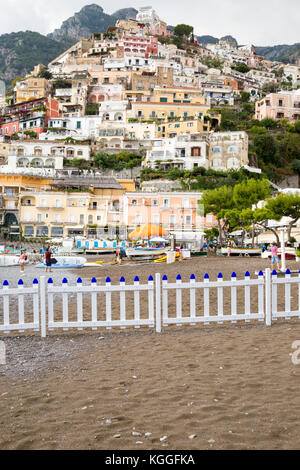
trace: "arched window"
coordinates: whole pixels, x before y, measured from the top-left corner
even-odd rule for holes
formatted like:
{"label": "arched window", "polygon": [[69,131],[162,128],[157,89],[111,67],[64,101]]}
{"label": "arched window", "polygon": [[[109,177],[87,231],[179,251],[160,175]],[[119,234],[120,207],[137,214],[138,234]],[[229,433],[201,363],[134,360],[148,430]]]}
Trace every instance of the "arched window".
{"label": "arched window", "polygon": [[216,146],[212,148],[212,153],[221,153],[222,151],[221,147],[217,146]]}
{"label": "arched window", "polygon": [[230,146],[228,149],[228,153],[238,153],[238,147],[236,146]]}

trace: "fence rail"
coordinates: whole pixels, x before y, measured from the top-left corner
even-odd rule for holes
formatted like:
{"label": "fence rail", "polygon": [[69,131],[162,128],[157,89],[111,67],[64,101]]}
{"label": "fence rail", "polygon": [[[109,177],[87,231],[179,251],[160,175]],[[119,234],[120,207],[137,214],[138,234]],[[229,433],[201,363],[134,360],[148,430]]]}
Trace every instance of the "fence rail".
{"label": "fence rail", "polygon": [[40,280],[34,279],[31,287],[25,287],[22,279],[18,281],[18,287],[10,287],[8,282],[4,280],[0,295],[0,333],[33,331],[40,332],[42,337],[46,337],[47,331],[76,329],[80,330],[118,327],[122,329],[129,327],[138,328],[146,326],[160,332],[162,328],[171,325],[222,324],[226,322],[236,323],[240,321],[249,322],[253,320],[265,322],[268,327],[275,321],[281,318],[288,320],[296,317],[300,319],[300,270],[297,277],[292,277],[288,269],[283,277],[279,277],[276,271],[272,273],[267,268],[265,272],[260,271],[257,277],[252,279],[249,272],[245,273],[244,279],[238,280],[236,274],[232,274],[230,280],[225,280],[220,272],[217,281],[211,281],[208,273],[199,282],[193,274],[187,283],[183,281],[181,275],[177,275],[176,282],[169,282],[168,277],[156,273],[155,280],[151,275],[146,283],[141,283],[138,277],[129,285],[122,276],[119,284],[113,286],[109,277],[101,286],[94,277],[89,285],[84,285],[80,277],[76,284],[71,286],[65,277],[60,285],[54,285],[53,280],[41,276]]}

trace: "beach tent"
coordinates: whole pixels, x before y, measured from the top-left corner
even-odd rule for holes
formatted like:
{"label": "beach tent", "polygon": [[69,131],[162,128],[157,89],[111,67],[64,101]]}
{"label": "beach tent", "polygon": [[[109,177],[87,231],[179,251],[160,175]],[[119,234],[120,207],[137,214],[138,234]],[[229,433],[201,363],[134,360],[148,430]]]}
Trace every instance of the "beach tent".
{"label": "beach tent", "polygon": [[149,238],[155,236],[167,236],[168,234],[169,233],[160,226],[151,224],[147,224],[139,227],[128,235],[129,238],[135,240],[133,239],[144,238]]}

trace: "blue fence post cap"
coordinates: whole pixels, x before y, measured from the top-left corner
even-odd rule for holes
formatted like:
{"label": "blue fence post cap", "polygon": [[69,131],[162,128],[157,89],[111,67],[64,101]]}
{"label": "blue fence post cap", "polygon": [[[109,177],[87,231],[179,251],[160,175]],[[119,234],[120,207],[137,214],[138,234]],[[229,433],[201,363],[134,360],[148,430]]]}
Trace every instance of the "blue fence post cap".
{"label": "blue fence post cap", "polygon": [[35,278],[33,281],[33,284],[36,285],[39,283],[38,279]]}
{"label": "blue fence post cap", "polygon": [[260,272],[259,270],[258,276],[264,276],[264,274],[262,270]]}
{"label": "blue fence post cap", "polygon": [[120,280],[121,283],[125,283],[125,278],[122,276]]}
{"label": "blue fence post cap", "polygon": [[209,275],[207,272],[204,276],[204,279],[209,279]]}
{"label": "blue fence post cap", "polygon": [[53,284],[53,279],[51,278],[48,279],[48,284]]}
{"label": "blue fence post cap", "polygon": [[24,283],[22,279],[21,278],[18,282],[18,285],[24,285]]}
{"label": "blue fence post cap", "polygon": [[291,273],[290,269],[287,269],[286,274],[286,275],[290,275]]}
{"label": "blue fence post cap", "polygon": [[148,281],[154,281],[154,279],[152,275],[150,275],[148,279]]}
{"label": "blue fence post cap", "polygon": [[139,278],[137,275],[134,279],[134,282],[139,282]]}
{"label": "blue fence post cap", "polygon": [[167,281],[168,279],[168,278],[165,274],[162,279],[163,281]]}
{"label": "blue fence post cap", "polygon": [[245,274],[245,277],[250,277],[250,274],[248,270]]}
{"label": "blue fence post cap", "polygon": [[178,274],[176,278],[176,280],[181,280],[182,278],[180,274]]}
{"label": "blue fence post cap", "polygon": [[277,276],[277,272],[278,271],[274,270],[273,269],[272,276]]}
{"label": "blue fence post cap", "polygon": [[223,279],[223,274],[221,273],[218,274],[218,279]]}
{"label": "blue fence post cap", "polygon": [[63,284],[67,284],[68,282],[67,278],[64,278],[62,281]]}
{"label": "blue fence post cap", "polygon": [[78,284],[82,284],[83,282],[81,278],[78,278],[77,281]]}
{"label": "blue fence post cap", "polygon": [[111,283],[111,281],[110,277],[107,277],[106,279],[106,283]]}
{"label": "blue fence post cap", "polygon": [[231,278],[237,278],[237,276],[235,272],[233,272],[231,276]]}
{"label": "blue fence post cap", "polygon": [[8,286],[9,284],[7,280],[4,280],[3,285],[4,286]]}
{"label": "blue fence post cap", "polygon": [[97,283],[97,279],[94,277],[91,279],[91,283]]}
{"label": "blue fence post cap", "polygon": [[193,273],[190,277],[191,280],[195,280],[196,278],[194,274]]}

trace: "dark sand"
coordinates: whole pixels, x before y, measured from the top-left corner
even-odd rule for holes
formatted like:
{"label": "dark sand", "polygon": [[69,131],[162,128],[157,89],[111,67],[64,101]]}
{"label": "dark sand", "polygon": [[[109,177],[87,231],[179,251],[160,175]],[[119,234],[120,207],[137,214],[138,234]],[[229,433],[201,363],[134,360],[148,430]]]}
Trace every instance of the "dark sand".
{"label": "dark sand", "polygon": [[[300,338],[300,320],[281,320],[269,327],[258,322],[203,326],[167,327],[160,335],[147,328],[91,332],[54,332],[43,341],[38,335],[1,336],[7,346],[7,366],[0,366],[0,449],[300,449],[300,366],[293,365],[291,359],[292,343]],[[172,281],[179,272],[186,281],[193,272],[200,280],[207,271],[214,281],[220,271],[227,280],[234,270],[240,279],[248,269],[253,277],[254,272],[269,266],[268,261],[258,259],[218,258],[197,258],[171,265],[125,266],[106,266],[82,269],[78,274],[86,281],[95,275],[101,284],[109,274],[113,283],[118,283],[122,274],[131,283],[137,273],[143,282],[157,272],[166,273]],[[257,292],[254,288],[251,297],[254,309],[257,301]],[[243,291],[238,297],[241,311],[243,309]],[[230,303],[230,297],[224,296],[225,311]],[[288,268],[298,269],[296,262],[288,262]],[[279,308],[283,305],[283,297],[280,293]],[[294,303],[299,293],[292,293]],[[171,297],[171,306],[176,304]]]}

